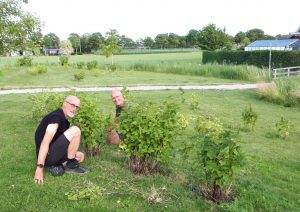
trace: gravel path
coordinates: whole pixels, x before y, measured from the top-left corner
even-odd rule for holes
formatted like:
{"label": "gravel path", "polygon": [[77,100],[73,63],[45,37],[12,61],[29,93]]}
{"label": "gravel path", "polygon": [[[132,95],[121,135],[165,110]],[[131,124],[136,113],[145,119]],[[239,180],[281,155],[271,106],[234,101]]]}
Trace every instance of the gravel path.
{"label": "gravel path", "polygon": [[[187,90],[238,90],[255,89],[260,86],[266,83],[261,84],[235,84],[213,85],[165,85],[167,86],[161,85],[146,85],[132,86],[128,86],[127,89],[133,91],[153,91],[172,90],[176,90],[180,89]],[[116,87],[71,87],[49,88],[26,88],[10,89],[6,89],[0,90],[0,95],[15,94],[28,94],[46,92],[65,92],[73,90],[83,92],[101,92],[110,91],[114,89],[122,89],[123,87],[114,86]]]}

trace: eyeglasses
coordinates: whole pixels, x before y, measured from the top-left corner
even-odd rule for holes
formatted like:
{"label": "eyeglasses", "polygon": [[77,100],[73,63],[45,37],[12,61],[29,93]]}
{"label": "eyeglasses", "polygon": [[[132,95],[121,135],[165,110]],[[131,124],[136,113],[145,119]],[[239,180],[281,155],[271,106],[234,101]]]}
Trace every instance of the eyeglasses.
{"label": "eyeglasses", "polygon": [[74,104],[67,101],[66,100],[67,103],[71,105],[71,106],[76,108],[76,110],[79,110],[80,108],[81,107]]}

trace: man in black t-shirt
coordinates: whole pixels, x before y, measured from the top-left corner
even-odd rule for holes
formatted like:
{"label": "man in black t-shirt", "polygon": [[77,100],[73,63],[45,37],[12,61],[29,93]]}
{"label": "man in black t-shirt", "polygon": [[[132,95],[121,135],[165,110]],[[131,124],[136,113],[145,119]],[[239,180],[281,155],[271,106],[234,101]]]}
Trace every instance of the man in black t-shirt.
{"label": "man in black t-shirt", "polygon": [[[46,115],[40,123],[35,133],[35,138],[37,161],[37,166],[34,178],[36,183],[41,184],[44,180],[44,166],[46,166],[50,173],[57,176],[61,175],[65,172],[81,173],[85,173],[87,170],[78,164],[84,160],[84,154],[78,151],[80,140],[81,130],[76,126],[70,126],[68,119],[74,117],[80,106],[80,100],[75,96],[68,96],[65,100],[62,107]],[[65,164],[65,167],[62,165]]]}

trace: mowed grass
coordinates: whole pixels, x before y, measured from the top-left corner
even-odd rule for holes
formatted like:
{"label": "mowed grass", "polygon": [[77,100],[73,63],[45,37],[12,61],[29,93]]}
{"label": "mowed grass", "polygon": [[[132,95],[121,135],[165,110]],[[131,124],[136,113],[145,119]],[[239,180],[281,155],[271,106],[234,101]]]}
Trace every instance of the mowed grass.
{"label": "mowed grass", "polygon": [[[30,112],[33,106],[28,99],[29,95],[14,95],[0,96],[0,154],[1,158],[0,169],[0,200],[1,210],[44,211],[120,210],[125,211],[201,211],[206,210],[221,211],[225,210],[236,211],[297,211],[300,207],[300,142],[300,108],[288,108],[258,100],[254,91],[215,91],[203,92],[196,92],[201,100],[201,111],[212,114],[218,117],[224,122],[236,125],[241,122],[241,113],[244,107],[251,103],[253,108],[259,115],[255,132],[251,133],[241,132],[242,145],[247,161],[245,166],[241,169],[233,186],[236,198],[234,202],[218,205],[207,202],[193,193],[190,185],[200,184],[204,182],[203,171],[200,166],[196,166],[197,162],[193,154],[190,160],[185,160],[178,150],[186,143],[196,142],[193,129],[190,127],[174,140],[175,151],[169,165],[171,171],[170,175],[135,176],[126,168],[126,156],[115,147],[104,145],[100,155],[92,158],[87,158],[85,164],[92,170],[89,174],[81,176],[66,174],[61,177],[53,177],[46,173],[45,185],[39,186],[34,184],[33,179],[35,168],[34,132],[37,124],[30,120]],[[194,113],[190,110],[189,102],[192,92],[184,92],[185,103],[181,103],[181,96],[179,91],[167,92],[132,92],[133,96],[141,101],[150,100],[158,102],[173,97],[181,106],[181,112],[190,117]],[[84,200],[72,201],[67,198],[67,193],[76,191],[83,191],[89,183],[102,188],[103,195],[97,197],[94,201]],[[274,124],[283,115],[294,123],[295,128],[287,140],[282,140],[275,136]],[[91,97],[95,99],[103,112],[108,113],[115,113],[108,93],[90,93]],[[147,199],[153,193],[152,191],[164,188],[161,195],[162,203],[150,203]]]}
{"label": "mowed grass", "polygon": [[[121,66],[128,66],[132,65],[136,63],[147,63],[151,64],[164,63],[201,63],[202,59],[202,52],[189,52],[187,53],[170,53],[150,54],[128,55],[115,55],[113,58],[115,64]],[[72,63],[83,62],[87,62],[95,60],[101,65],[106,64],[111,64],[111,58],[107,58],[102,55],[74,55],[69,57],[69,62]],[[59,60],[59,56],[39,56],[37,57],[33,57],[33,63],[54,64],[58,64]],[[18,57],[0,57],[0,67],[4,65],[14,65]]]}
{"label": "mowed grass", "polygon": [[[202,56],[201,52],[193,52],[189,53],[175,53],[153,54],[129,55],[118,55],[114,56],[114,61],[117,67],[116,71],[109,71],[110,58],[108,59],[100,55],[92,55],[70,56],[69,61],[70,66],[64,67],[58,65],[59,60],[57,56],[49,56],[33,57],[33,64],[42,64],[47,67],[47,73],[39,74],[31,74],[31,67],[23,67],[17,66],[17,58],[0,58],[0,88],[4,89],[20,87],[61,87],[76,86],[80,87],[95,86],[118,86],[141,85],[175,85],[208,84],[221,84],[243,82],[256,81],[261,78],[255,74],[261,71],[257,68],[244,66],[200,65]],[[88,62],[97,60],[99,68],[93,70],[81,69],[77,69],[76,63],[83,62]],[[82,72],[84,73],[84,78],[79,81],[75,80],[74,75]]]}
{"label": "mowed grass", "polygon": [[0,88],[29,87],[62,87],[75,86],[80,87],[103,86],[118,86],[141,85],[182,85],[205,84],[220,84],[238,82],[234,80],[222,79],[207,77],[184,75],[161,73],[156,73],[140,71],[130,71],[118,70],[113,72],[106,70],[83,70],[85,74],[85,78],[79,81],[75,80],[74,75],[76,73],[80,73],[82,70],[76,70],[74,67],[66,68],[58,66],[48,66],[48,70],[47,73],[37,75],[33,75],[28,72],[28,68],[21,68],[3,69],[2,74],[0,77]]}

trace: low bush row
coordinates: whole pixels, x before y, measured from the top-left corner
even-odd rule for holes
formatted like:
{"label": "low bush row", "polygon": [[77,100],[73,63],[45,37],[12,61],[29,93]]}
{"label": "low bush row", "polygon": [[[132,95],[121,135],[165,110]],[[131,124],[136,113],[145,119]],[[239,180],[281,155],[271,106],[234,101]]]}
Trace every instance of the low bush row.
{"label": "low bush row", "polygon": [[[237,65],[241,64],[254,65],[258,67],[269,67],[269,57],[270,53],[267,49],[266,51],[203,51],[202,60],[203,64],[209,63],[228,64],[233,64]],[[287,67],[300,66],[300,51],[271,51],[271,64],[272,68]]]}

